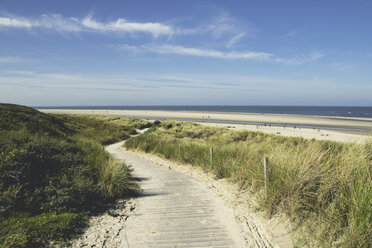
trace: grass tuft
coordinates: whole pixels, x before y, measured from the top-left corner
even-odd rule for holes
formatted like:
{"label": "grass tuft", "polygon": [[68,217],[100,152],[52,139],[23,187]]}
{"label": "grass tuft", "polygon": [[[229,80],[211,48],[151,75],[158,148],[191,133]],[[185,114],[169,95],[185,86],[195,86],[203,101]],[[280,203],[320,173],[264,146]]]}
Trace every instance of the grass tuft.
{"label": "grass tuft", "polygon": [[99,181],[99,185],[105,195],[112,198],[116,198],[125,196],[135,192],[138,188],[136,184],[132,181],[131,172],[132,171],[129,167],[122,163],[110,157],[107,165],[100,168],[99,175],[100,180]]}

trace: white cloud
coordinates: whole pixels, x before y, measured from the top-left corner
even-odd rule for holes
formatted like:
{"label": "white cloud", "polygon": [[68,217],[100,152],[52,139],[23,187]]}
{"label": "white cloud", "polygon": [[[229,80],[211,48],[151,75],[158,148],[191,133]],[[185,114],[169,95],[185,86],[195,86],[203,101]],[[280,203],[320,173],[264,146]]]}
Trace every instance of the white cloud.
{"label": "white cloud", "polygon": [[29,20],[22,18],[16,18],[0,17],[0,27],[15,28],[23,28],[27,29],[38,28],[53,29],[57,31],[76,32],[82,31],[82,28],[80,24],[78,19],[74,18],[65,18],[60,15],[55,14],[53,15],[43,15],[39,18],[34,20],[30,19]]}
{"label": "white cloud", "polygon": [[256,37],[257,32],[256,28],[252,25],[248,23],[240,23],[236,19],[232,18],[228,12],[221,11],[221,13],[214,18],[211,23],[200,27],[200,31],[204,33],[210,33],[213,38],[218,39],[227,39],[228,41],[227,47],[230,47],[237,42],[244,36],[251,37]]}
{"label": "white cloud", "polygon": [[246,33],[242,32],[243,33],[240,33],[235,36],[229,40],[226,46],[228,48],[232,47],[234,45],[241,39],[245,36],[246,36]]}
{"label": "white cloud", "polygon": [[290,65],[300,65],[311,62],[316,61],[327,55],[322,53],[317,52],[313,52],[308,54],[298,55],[292,58],[276,58],[275,60],[276,62],[285,64]]}
{"label": "white cloud", "polygon": [[283,39],[284,39],[288,38],[297,34],[299,32],[297,30],[293,30],[291,31],[286,34],[280,37]]}
{"label": "white cloud", "polygon": [[[292,58],[281,58],[267,52],[260,52],[245,50],[238,51],[230,49],[244,37],[252,35],[249,30],[243,31],[235,25],[234,19],[230,18],[228,14],[224,12],[219,16],[210,25],[201,25],[195,28],[187,29],[164,24],[157,22],[131,22],[121,18],[107,22],[101,22],[90,16],[80,19],[72,17],[68,18],[58,14],[50,15],[43,15],[38,18],[34,19],[0,17],[0,27],[13,28],[40,29],[44,28],[61,32],[75,32],[122,33],[144,33],[152,35],[153,37],[164,36],[170,37],[175,34],[192,35],[198,36],[204,33],[215,38],[212,40],[229,49],[227,51],[193,47],[188,47],[181,45],[158,45],[148,44],[133,46],[127,44],[118,46],[123,50],[136,54],[143,52],[151,52],[161,54],[173,54],[224,59],[238,59],[249,60],[253,59],[270,61],[290,65],[300,65],[321,59],[325,54],[317,52],[303,55],[299,55]],[[10,58],[0,58],[0,63],[11,62],[15,60]],[[291,31],[287,36],[294,35],[296,31]],[[249,29],[249,24],[244,27]]]}
{"label": "white cloud", "polygon": [[70,17],[66,17],[59,14],[45,14],[35,18],[28,18],[12,16],[13,17],[0,17],[0,27],[9,28],[35,29],[43,29],[54,30],[60,32],[89,32],[129,34],[139,33],[150,34],[154,37],[165,36],[169,38],[175,35],[182,35],[207,36],[212,37],[214,41],[222,42],[228,49],[235,44],[244,36],[254,36],[255,29],[246,23],[242,28],[242,25],[238,25],[234,19],[230,18],[228,13],[223,13],[214,18],[207,23],[202,24],[192,27],[177,26],[173,24],[166,24],[158,22],[137,22],[129,21],[123,18],[118,18],[107,22],[100,21],[89,15],[83,18]]}
{"label": "white cloud", "polygon": [[14,18],[0,17],[0,27],[15,28],[25,28],[29,29],[34,28],[39,28],[52,29],[57,31],[72,32],[93,31],[91,30],[106,32],[106,31],[124,33],[133,33],[138,32],[151,34],[155,37],[162,35],[172,35],[174,32],[173,27],[156,22],[130,22],[122,18],[118,18],[117,20],[105,23],[94,20],[91,16],[81,19],[75,18],[73,17],[67,18],[57,14],[51,15],[43,15],[36,19]]}
{"label": "white cloud", "polygon": [[[211,49],[204,49],[188,47],[179,46],[171,45],[145,45],[135,48],[138,50],[152,52],[162,54],[173,54],[193,56],[206,57],[218,58],[225,59],[255,59],[264,60],[268,59],[273,56],[272,54],[263,52],[257,52],[247,51],[239,52],[235,51],[225,52],[220,51]],[[131,46],[124,45],[123,49],[127,50],[129,47],[131,50],[136,49]]]}
{"label": "white cloud", "polygon": [[2,26],[6,27],[23,28],[29,28],[33,26],[33,25],[30,21],[22,19],[18,19],[5,17],[0,17],[0,27]]}
{"label": "white cloud", "polygon": [[291,65],[296,66],[315,61],[323,58],[327,54],[316,52],[308,54],[296,56],[292,58],[281,58],[277,57],[273,54],[265,52],[245,51],[227,51],[227,52],[211,49],[204,49],[191,47],[187,47],[175,45],[157,45],[149,44],[138,46],[132,46],[126,44],[122,45],[117,46],[123,50],[135,53],[144,52],[149,52],[161,54],[171,54],[191,56],[205,57],[225,59],[261,60],[271,62],[275,62],[287,65]]}
{"label": "white cloud", "polygon": [[233,33],[235,29],[235,28],[233,25],[224,23],[217,23],[219,24],[214,24],[209,26],[208,28],[211,33],[213,37],[218,38],[222,37],[223,35]]}
{"label": "white cloud", "polygon": [[120,18],[115,21],[111,22],[105,23],[98,22],[94,20],[89,16],[81,21],[82,25],[90,29],[101,31],[107,31],[130,32],[128,33],[139,32],[150,33],[156,37],[160,35],[172,35],[174,31],[172,27],[170,26],[159,23],[149,22],[145,23],[129,22],[127,20]]}
{"label": "white cloud", "polygon": [[36,21],[36,25],[35,26],[43,28],[52,29],[53,29],[60,32],[78,32],[83,31],[83,28],[80,23],[80,20],[77,19],[72,17],[68,18],[66,18],[60,15],[56,14],[52,15],[42,15],[40,19]]}

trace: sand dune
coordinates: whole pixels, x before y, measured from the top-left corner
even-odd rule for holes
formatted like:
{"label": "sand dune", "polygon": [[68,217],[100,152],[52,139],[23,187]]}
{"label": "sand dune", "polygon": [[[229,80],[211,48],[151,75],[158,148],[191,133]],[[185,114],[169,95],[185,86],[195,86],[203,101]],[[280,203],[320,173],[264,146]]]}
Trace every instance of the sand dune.
{"label": "sand dune", "polygon": [[[279,135],[308,138],[309,139],[313,138],[321,140],[325,139],[344,142],[364,142],[371,137],[369,135],[372,131],[372,118],[366,118],[333,117],[321,116],[282,115],[276,114],[258,114],[236,113],[198,112],[174,111],[133,110],[103,110],[63,109],[40,109],[41,112],[60,114],[84,114],[105,115],[125,117],[147,118],[170,119],[175,119],[195,121],[201,122],[202,124],[239,129],[243,129],[273,133]],[[347,131],[347,129],[356,130],[366,130],[365,132]],[[329,130],[333,128],[345,130]]]}

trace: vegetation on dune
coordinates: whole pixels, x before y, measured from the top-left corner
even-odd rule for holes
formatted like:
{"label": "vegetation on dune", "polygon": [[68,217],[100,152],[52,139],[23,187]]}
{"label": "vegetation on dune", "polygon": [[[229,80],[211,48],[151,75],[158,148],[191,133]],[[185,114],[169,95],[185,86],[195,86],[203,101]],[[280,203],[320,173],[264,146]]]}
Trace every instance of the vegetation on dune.
{"label": "vegetation on dune", "polygon": [[113,117],[71,116],[64,115],[63,117],[48,115],[27,107],[0,103],[0,247],[41,247],[51,240],[67,240],[79,233],[86,224],[89,214],[98,210],[106,203],[129,194],[135,189],[135,185],[131,182],[130,170],[127,166],[112,159],[104,150],[102,145],[111,143],[126,138],[138,128],[145,127],[149,123],[138,120],[121,120]]}
{"label": "vegetation on dune", "polygon": [[[371,175],[372,161],[372,142],[361,144],[308,140],[247,131],[234,131],[222,128],[207,127],[187,122],[164,121],[158,126],[150,129],[144,134],[128,141],[125,146],[130,148],[158,154],[168,159],[201,167],[206,170],[214,172],[218,178],[229,178],[238,183],[241,187],[248,188],[257,193],[261,205],[270,215],[280,211],[285,213],[304,230],[304,240],[299,242],[310,243],[317,247],[372,247],[372,179]],[[267,198],[263,191],[264,184],[263,163],[263,157],[268,157],[270,165],[268,193]],[[213,165],[210,160],[210,147],[214,147]]]}
{"label": "vegetation on dune", "polygon": [[144,120],[105,116],[93,115],[54,115],[65,122],[68,127],[72,128],[73,130],[77,130],[78,135],[88,138],[93,139],[104,145],[111,144],[128,138],[130,134],[135,134],[137,129],[143,129],[151,126],[150,122]]}

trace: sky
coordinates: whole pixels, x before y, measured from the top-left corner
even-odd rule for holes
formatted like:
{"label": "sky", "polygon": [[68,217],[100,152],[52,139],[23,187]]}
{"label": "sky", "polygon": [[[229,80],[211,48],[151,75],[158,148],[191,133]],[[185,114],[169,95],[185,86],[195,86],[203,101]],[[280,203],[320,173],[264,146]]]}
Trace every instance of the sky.
{"label": "sky", "polygon": [[62,1],[40,0],[0,0],[0,102],[12,103],[33,106],[150,105],[288,105],[311,106],[372,106],[372,0],[244,0],[240,1],[210,0],[144,0],[128,1],[66,0]]}

